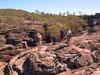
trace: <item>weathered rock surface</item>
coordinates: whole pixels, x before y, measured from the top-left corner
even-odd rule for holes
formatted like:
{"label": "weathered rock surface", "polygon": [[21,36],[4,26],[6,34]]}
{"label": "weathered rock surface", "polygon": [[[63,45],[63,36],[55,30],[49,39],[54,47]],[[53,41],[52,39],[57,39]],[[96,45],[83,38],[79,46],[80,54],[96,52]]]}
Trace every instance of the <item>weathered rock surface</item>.
{"label": "weathered rock surface", "polygon": [[[80,36],[76,37],[72,37],[70,46],[64,43],[56,43],[55,45],[49,44],[45,46],[42,46],[40,52],[37,47],[32,48],[25,51],[23,51],[17,55],[12,58],[9,63],[11,68],[12,74],[13,75],[45,75],[100,75],[100,34],[99,34],[100,32],[97,32],[90,35],[84,34]],[[6,64],[0,66],[0,75],[4,75],[2,70],[3,70]]]}

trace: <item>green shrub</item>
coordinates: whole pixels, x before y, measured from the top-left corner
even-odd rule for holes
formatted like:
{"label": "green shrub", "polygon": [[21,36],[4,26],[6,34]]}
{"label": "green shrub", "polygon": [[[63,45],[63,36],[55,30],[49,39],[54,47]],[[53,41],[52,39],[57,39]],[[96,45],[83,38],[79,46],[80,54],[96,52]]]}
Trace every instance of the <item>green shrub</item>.
{"label": "green shrub", "polygon": [[52,25],[53,26],[49,27],[49,31],[50,31],[52,35],[58,35],[59,31],[62,30],[67,30],[67,28],[71,28],[74,33],[78,33],[78,32],[82,31],[81,25],[84,24],[85,21],[80,17],[75,15],[71,15],[65,16],[60,14],[60,15],[50,13],[46,13],[38,11],[38,10],[35,12],[31,13],[23,10],[7,9],[0,9],[0,20],[4,21],[2,22],[4,23],[0,23],[0,31],[3,30],[7,30],[13,28],[21,28],[26,27],[26,28],[28,27],[23,24],[23,21],[27,19],[27,20],[38,21],[48,23],[49,21]]}
{"label": "green shrub", "polygon": [[60,31],[61,30],[65,31],[69,28],[71,28],[72,31],[76,34],[80,32],[82,32],[82,28],[81,25],[84,24],[85,21],[81,18],[77,16],[68,16],[64,17],[61,17],[61,21],[59,17],[59,19],[57,19],[59,23],[57,23],[54,25],[53,25],[50,27],[49,28],[50,33],[54,36],[58,36]]}

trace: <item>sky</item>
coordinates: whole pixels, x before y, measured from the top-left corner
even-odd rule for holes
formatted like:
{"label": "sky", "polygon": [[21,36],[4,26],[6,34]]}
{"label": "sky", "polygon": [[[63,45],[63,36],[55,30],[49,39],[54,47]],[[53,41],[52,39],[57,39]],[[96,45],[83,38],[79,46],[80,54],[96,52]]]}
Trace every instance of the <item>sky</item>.
{"label": "sky", "polygon": [[8,8],[15,9],[22,9],[30,12],[34,12],[36,10],[47,12],[52,13],[66,12],[69,11],[71,13],[75,12],[77,13],[81,11],[83,14],[92,14],[100,12],[100,0],[0,0],[0,9],[10,9]]}

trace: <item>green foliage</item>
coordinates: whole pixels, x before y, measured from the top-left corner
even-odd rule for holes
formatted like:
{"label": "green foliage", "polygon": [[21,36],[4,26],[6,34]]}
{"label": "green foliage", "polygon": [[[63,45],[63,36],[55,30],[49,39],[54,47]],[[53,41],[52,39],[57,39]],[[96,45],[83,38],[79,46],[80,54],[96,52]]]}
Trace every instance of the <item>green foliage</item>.
{"label": "green foliage", "polygon": [[77,16],[73,16],[69,15],[71,16],[62,17],[58,17],[57,19],[59,23],[56,23],[56,25],[51,25],[53,26],[49,27],[49,30],[54,37],[54,35],[57,36],[59,35],[59,31],[61,30],[65,31],[69,28],[72,28],[70,29],[74,32],[72,33],[76,33],[76,34],[82,31],[82,29],[81,25],[85,23],[85,21],[79,17]]}
{"label": "green foliage", "polygon": [[38,21],[48,23],[49,21],[52,25],[49,29],[49,30],[52,34],[53,36],[54,34],[58,35],[58,32],[61,30],[67,30],[67,28],[70,28],[74,31],[72,32],[79,33],[77,32],[82,31],[81,24],[84,24],[85,21],[80,17],[75,15],[76,14],[72,15],[68,12],[64,13],[61,13],[61,11],[58,15],[56,14],[41,12],[37,10],[36,11],[31,13],[23,10],[7,9],[0,9],[0,21],[2,21],[2,23],[0,23],[0,31],[4,31],[12,28],[19,28],[28,27],[24,25],[23,22],[25,20]]}
{"label": "green foliage", "polygon": [[64,30],[68,27],[66,26],[64,26],[64,25],[60,23],[56,23],[55,25],[50,26],[48,31],[50,32],[52,36],[57,36],[58,38],[60,30]]}

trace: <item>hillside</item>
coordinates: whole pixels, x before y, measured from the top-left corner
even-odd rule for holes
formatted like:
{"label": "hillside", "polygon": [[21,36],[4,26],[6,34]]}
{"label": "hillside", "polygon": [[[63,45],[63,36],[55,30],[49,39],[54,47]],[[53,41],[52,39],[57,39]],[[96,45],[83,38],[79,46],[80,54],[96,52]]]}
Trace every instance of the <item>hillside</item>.
{"label": "hillside", "polygon": [[49,13],[39,12],[40,11],[32,12],[33,13],[22,10],[8,9],[0,9],[0,30],[3,29],[2,26],[6,26],[3,28],[7,29],[8,28],[12,28],[10,27],[14,28],[15,26],[15,28],[19,27],[20,29],[21,25],[23,28],[23,24],[22,26],[24,20],[38,21],[48,23],[55,24],[56,21],[56,25],[60,26],[58,25],[60,25],[64,26],[62,25],[67,26],[71,26],[71,27],[75,26],[75,27],[80,25],[84,22],[83,19],[77,16],[73,15],[66,16],[62,15],[57,15]]}
{"label": "hillside", "polygon": [[[58,36],[59,35],[59,31],[61,30],[65,30],[70,27],[73,31],[73,32],[77,33],[81,31],[82,31],[81,25],[85,23],[85,22],[81,17],[74,15],[70,15],[66,16],[62,14],[61,16],[61,13],[57,15],[57,14],[48,13],[42,12],[36,10],[35,12],[30,12],[22,10],[10,9],[0,9],[0,34],[3,32],[4,32],[10,29],[10,30],[13,29],[22,29],[22,28],[26,29],[30,28],[28,29],[36,29],[41,31],[41,28],[43,31],[42,27],[43,29],[42,25],[46,23],[47,24],[51,25],[49,28],[50,33],[54,36]],[[0,45],[2,41],[3,44],[4,42],[3,35],[0,35],[0,40],[1,40]],[[33,22],[31,25],[23,23],[26,21],[31,22]]]}

